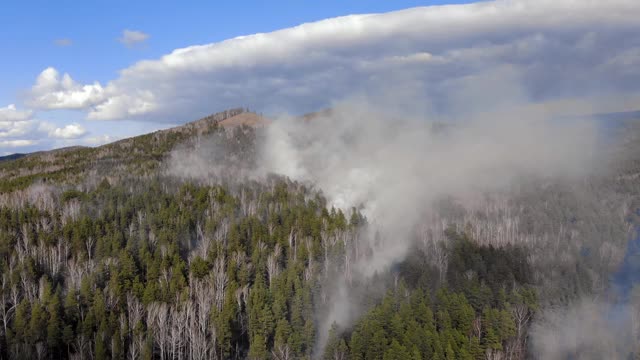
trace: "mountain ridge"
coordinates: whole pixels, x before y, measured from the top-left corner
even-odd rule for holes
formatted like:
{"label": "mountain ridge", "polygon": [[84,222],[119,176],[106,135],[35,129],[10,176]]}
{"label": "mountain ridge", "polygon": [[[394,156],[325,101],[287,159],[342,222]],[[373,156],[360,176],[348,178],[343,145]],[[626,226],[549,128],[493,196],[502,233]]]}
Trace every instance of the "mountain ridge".
{"label": "mountain ridge", "polygon": [[178,126],[118,140],[110,143],[94,147],[75,146],[42,151],[15,156],[0,162],[0,193],[26,188],[38,180],[47,182],[66,183],[75,183],[87,176],[113,176],[113,170],[118,169],[125,173],[141,174],[160,165],[166,155],[178,145],[192,139],[210,135],[222,128],[229,137],[235,129],[246,127],[255,129],[263,127],[272,122],[263,116],[241,108],[235,108],[216,113]]}

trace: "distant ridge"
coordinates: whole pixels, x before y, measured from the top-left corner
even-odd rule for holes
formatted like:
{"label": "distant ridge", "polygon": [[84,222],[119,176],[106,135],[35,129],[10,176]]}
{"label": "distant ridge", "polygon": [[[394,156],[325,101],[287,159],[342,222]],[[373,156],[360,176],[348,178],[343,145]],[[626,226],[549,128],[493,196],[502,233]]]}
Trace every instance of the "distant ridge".
{"label": "distant ridge", "polygon": [[28,155],[29,154],[21,153],[15,153],[13,154],[12,154],[4,156],[0,156],[0,162],[5,161],[15,160],[23,157]]}
{"label": "distant ridge", "polygon": [[0,156],[0,162],[6,161],[17,160],[25,157],[38,155],[45,154],[54,154],[61,153],[78,150],[87,148],[83,146],[71,146],[49,150],[38,151],[30,153],[16,153],[4,156]]}

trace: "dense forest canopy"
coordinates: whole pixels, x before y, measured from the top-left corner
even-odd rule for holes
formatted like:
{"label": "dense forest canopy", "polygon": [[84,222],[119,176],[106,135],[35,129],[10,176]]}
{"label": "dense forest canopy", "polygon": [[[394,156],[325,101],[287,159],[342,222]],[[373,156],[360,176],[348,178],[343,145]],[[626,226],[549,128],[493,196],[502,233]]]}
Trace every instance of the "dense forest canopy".
{"label": "dense forest canopy", "polygon": [[[639,322],[583,321],[583,313],[572,305],[586,298],[605,297],[608,302],[590,307],[590,316],[608,306],[617,306],[623,316],[640,314],[640,301],[632,277],[620,271],[634,271],[628,240],[634,235],[638,217],[640,186],[637,180],[640,152],[635,138],[615,149],[617,161],[606,175],[583,176],[579,182],[530,177],[504,189],[479,194],[471,203],[453,196],[440,196],[427,213],[415,208],[401,209],[422,220],[402,232],[407,248],[384,267],[372,269],[361,265],[377,260],[392,234],[366,215],[366,204],[338,207],[322,187],[275,173],[254,171],[263,162],[261,151],[266,131],[261,123],[222,125],[237,116],[261,117],[237,108],[181,127],[146,135],[95,148],[74,148],[35,154],[0,162],[0,357],[10,359],[34,358],[119,359],[450,359],[625,358],[639,355]],[[628,334],[617,339],[600,336],[601,344],[581,334],[562,350],[543,334],[564,334],[572,328],[597,324],[607,331]],[[300,119],[301,124],[332,128],[321,119]],[[623,283],[624,295],[611,284],[612,277]],[[432,128],[437,134],[450,131],[441,125]],[[606,309],[594,316],[614,318]]]}

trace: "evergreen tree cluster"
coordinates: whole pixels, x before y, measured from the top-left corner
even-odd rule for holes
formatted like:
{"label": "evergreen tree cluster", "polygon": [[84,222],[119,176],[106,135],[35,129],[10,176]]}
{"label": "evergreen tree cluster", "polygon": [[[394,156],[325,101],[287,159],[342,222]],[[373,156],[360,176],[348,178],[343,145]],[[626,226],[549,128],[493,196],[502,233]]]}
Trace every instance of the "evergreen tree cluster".
{"label": "evergreen tree cluster", "polygon": [[[400,280],[393,289],[389,290],[380,303],[367,312],[346,335],[340,336],[335,326],[332,330],[330,340],[325,352],[325,359],[378,359],[382,360],[401,359],[489,359],[506,357],[516,359],[525,357],[528,321],[538,308],[535,290],[524,280],[519,277],[527,266],[525,258],[517,248],[507,249],[477,246],[464,235],[449,230],[448,234],[451,239],[450,253],[449,278],[446,285],[433,290],[421,286],[413,287],[405,282],[404,276],[412,272],[425,272],[419,268],[412,268],[406,264],[400,267]],[[481,276],[471,276],[469,272],[484,271]],[[458,274],[468,274],[464,280],[458,279]]]}

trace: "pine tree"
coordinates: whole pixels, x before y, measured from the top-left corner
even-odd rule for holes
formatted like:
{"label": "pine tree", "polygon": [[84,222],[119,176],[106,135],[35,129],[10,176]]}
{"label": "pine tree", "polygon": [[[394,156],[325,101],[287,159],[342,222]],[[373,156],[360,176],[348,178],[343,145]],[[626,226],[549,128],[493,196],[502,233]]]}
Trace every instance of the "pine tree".
{"label": "pine tree", "polygon": [[398,341],[394,339],[388,348],[384,353],[383,360],[403,360],[410,359],[412,355],[410,354],[404,346],[400,345]]}
{"label": "pine tree", "polygon": [[349,344],[350,352],[350,360],[363,360],[365,352],[365,342],[361,331],[361,327],[357,326],[354,330],[351,336]]}

